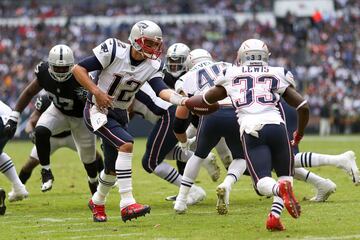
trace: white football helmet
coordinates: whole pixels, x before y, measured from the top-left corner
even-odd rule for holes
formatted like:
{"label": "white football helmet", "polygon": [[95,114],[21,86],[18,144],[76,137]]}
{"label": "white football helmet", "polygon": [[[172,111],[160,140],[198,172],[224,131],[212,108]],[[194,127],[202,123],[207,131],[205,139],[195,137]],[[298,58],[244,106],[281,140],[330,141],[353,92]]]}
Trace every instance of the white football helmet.
{"label": "white football helmet", "polygon": [[174,77],[179,77],[182,73],[186,71],[185,62],[190,52],[190,50],[188,46],[182,43],[175,43],[168,48],[166,56],[166,68],[167,72],[171,74]]}
{"label": "white football helmet", "polygon": [[267,65],[270,54],[266,44],[262,41],[258,39],[248,39],[242,43],[238,51],[237,55],[237,59],[236,61],[238,65]]}
{"label": "white football helmet", "polygon": [[49,53],[48,60],[49,66],[49,70],[48,68],[49,73],[54,80],[61,82],[63,82],[67,80],[71,77],[71,70],[74,64],[74,56],[72,50],[66,45],[61,44],[53,47],[52,48]]}
{"label": "white football helmet", "polygon": [[162,31],[160,27],[155,23],[151,21],[147,20],[143,20],[136,23],[132,28],[129,36],[129,40],[132,46],[136,50],[142,53],[144,57],[152,59],[157,59],[161,55],[162,51]]}
{"label": "white football helmet", "polygon": [[189,54],[186,61],[186,66],[187,70],[191,69],[192,68],[197,64],[201,62],[208,61],[214,62],[213,61],[213,59],[211,55],[207,50],[203,49],[194,49],[196,50],[192,50]]}

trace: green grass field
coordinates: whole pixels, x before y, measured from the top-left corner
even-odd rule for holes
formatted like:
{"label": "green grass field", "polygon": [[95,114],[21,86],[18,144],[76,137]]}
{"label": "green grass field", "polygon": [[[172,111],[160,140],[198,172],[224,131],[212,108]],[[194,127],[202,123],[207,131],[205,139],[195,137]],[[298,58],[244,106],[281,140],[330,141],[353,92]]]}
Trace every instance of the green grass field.
{"label": "green grass field", "polygon": [[[309,185],[302,182],[295,181],[295,192],[302,205],[302,216],[296,220],[291,218],[285,209],[281,218],[287,230],[283,232],[268,232],[265,228],[265,222],[272,200],[260,197],[253,191],[250,178],[245,176],[233,187],[229,214],[225,216],[218,215],[215,210],[216,198],[215,190],[218,183],[211,182],[210,178],[203,169],[198,178],[198,184],[207,191],[207,197],[204,201],[197,205],[189,207],[187,214],[183,215],[175,215],[172,203],[163,200],[167,196],[177,193],[177,189],[154,175],[150,175],[141,168],[141,157],[144,151],[145,141],[137,138],[135,146],[135,153],[133,161],[133,171],[134,195],[138,202],[151,205],[152,209],[151,214],[133,221],[125,223],[121,222],[119,207],[119,195],[116,189],[111,190],[106,206],[109,219],[107,223],[94,223],[87,205],[90,195],[88,190],[85,171],[80,161],[75,153],[69,150],[63,149],[56,152],[52,159],[52,168],[55,179],[53,189],[45,194],[40,191],[40,169],[36,169],[27,185],[30,195],[28,199],[20,202],[11,203],[7,202],[7,211],[5,216],[0,216],[0,239],[160,239],[305,239],[316,239],[320,240],[331,239],[360,239],[360,187],[355,187],[348,176],[341,170],[333,167],[316,168],[312,170],[325,178],[331,178],[337,185],[337,191],[324,203],[312,203],[306,200],[314,195],[314,189]],[[332,154],[340,153],[346,150],[352,149],[360,156],[359,144],[360,136],[349,136],[322,138],[309,136],[304,139],[301,146],[303,151],[309,151]],[[5,150],[13,159],[18,170],[26,159],[32,146],[29,142],[10,142]],[[10,185],[3,175],[0,175],[0,184],[6,191],[10,191]],[[222,166],[221,179],[225,176],[225,170]]]}

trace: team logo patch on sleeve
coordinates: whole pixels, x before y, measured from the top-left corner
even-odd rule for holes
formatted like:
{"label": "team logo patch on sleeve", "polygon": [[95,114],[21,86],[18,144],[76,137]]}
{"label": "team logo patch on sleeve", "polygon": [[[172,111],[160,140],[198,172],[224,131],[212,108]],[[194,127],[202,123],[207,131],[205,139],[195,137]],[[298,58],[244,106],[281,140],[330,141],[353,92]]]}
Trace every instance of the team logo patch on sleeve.
{"label": "team logo patch on sleeve", "polygon": [[108,48],[106,43],[105,42],[101,44],[101,49],[100,53],[105,53],[109,52]]}

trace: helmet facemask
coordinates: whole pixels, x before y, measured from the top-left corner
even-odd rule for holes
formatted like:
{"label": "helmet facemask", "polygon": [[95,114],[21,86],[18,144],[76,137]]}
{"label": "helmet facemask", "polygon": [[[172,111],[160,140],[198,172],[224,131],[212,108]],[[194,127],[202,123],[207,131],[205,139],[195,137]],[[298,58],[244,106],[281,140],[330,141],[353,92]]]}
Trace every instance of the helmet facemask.
{"label": "helmet facemask", "polygon": [[73,64],[64,66],[58,65],[54,65],[50,63],[49,64],[49,72],[52,78],[55,80],[60,81],[58,82],[63,82],[67,80],[71,77],[71,70],[73,66]]}
{"label": "helmet facemask", "polygon": [[140,51],[144,57],[155,60],[161,55],[162,51],[162,38],[148,38],[144,36],[135,40],[136,44],[140,47]]}
{"label": "helmet facemask", "polygon": [[170,56],[166,58],[166,68],[167,72],[171,74],[174,77],[179,77],[182,73],[186,71],[185,64],[184,64],[186,60],[187,56]]}

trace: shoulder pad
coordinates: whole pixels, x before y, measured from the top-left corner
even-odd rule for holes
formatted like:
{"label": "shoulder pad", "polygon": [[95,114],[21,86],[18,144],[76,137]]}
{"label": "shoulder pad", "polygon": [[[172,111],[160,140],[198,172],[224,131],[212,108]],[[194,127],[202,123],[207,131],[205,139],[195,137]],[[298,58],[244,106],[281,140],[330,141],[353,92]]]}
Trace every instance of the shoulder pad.
{"label": "shoulder pad", "polygon": [[[105,68],[110,65],[114,61],[118,44],[120,45],[115,38],[109,38],[93,49],[93,52],[103,67],[104,68]],[[121,49],[123,48],[118,48]]]}
{"label": "shoulder pad", "polygon": [[34,72],[36,75],[45,71],[49,71],[48,70],[49,67],[48,62],[40,61],[42,62],[39,62],[36,66],[34,70]]}

